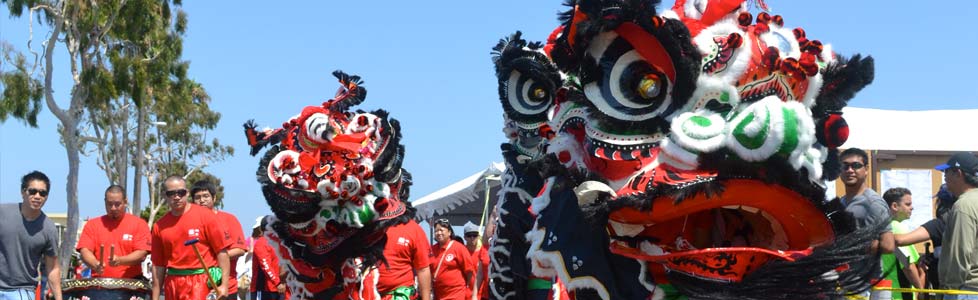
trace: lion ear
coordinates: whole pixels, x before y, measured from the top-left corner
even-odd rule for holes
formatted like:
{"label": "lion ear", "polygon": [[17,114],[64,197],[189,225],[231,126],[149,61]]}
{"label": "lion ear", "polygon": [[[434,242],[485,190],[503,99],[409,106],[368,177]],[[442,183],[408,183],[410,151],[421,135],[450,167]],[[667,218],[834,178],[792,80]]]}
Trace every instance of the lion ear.
{"label": "lion ear", "polygon": [[847,105],[848,101],[853,98],[855,94],[874,81],[874,61],[872,57],[868,56],[864,58],[857,54],[847,60],[842,58],[831,64],[822,71],[823,84],[812,109],[813,113],[817,116],[824,116],[831,112],[837,112]]}

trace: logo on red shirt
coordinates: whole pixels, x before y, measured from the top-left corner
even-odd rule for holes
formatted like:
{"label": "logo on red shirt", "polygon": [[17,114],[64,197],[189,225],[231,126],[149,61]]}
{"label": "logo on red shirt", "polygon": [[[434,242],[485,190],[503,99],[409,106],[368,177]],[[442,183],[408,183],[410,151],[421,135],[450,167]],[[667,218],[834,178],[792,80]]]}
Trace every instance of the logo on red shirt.
{"label": "logo on red shirt", "polygon": [[188,230],[188,236],[191,237],[199,237],[200,235],[200,229],[193,228]]}
{"label": "logo on red shirt", "polygon": [[403,246],[409,246],[410,242],[410,240],[406,238],[402,237],[398,237],[398,239],[397,244]]}

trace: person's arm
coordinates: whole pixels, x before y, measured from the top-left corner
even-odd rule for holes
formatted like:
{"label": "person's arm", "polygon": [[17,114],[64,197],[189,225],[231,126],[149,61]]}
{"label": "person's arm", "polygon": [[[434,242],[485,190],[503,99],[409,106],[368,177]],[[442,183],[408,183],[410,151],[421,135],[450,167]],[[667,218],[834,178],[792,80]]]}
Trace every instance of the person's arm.
{"label": "person's arm", "polygon": [[109,265],[112,266],[116,266],[125,265],[129,266],[134,265],[138,265],[144,260],[146,256],[149,252],[145,250],[136,250],[131,253],[127,255],[123,256],[118,256],[110,258]]}
{"label": "person's arm", "polygon": [[151,300],[159,300],[162,288],[162,283],[165,277],[165,268],[160,266],[153,266],[153,274],[151,295]]}
{"label": "person's arm", "polygon": [[217,255],[217,261],[222,273],[222,280],[216,290],[217,295],[219,299],[224,297],[228,295],[228,286],[230,279],[230,261],[227,249],[220,251]]}
{"label": "person's arm", "polygon": [[61,271],[57,256],[45,256],[45,264],[48,282],[48,287],[52,292],[54,296],[55,300],[62,300],[61,281]]}
{"label": "person's arm", "polygon": [[903,268],[904,276],[909,280],[913,287],[919,289],[925,287],[922,280],[922,276],[919,272],[918,268],[915,264],[911,264]]}
{"label": "person's arm", "polygon": [[246,249],[238,248],[232,248],[227,251],[229,256],[229,258],[237,258],[242,256],[247,253]]}
{"label": "person's arm", "polygon": [[897,246],[904,246],[911,245],[929,240],[930,237],[929,234],[925,228],[921,226],[914,230],[909,233],[903,234],[894,234],[894,238]]}
{"label": "person's arm", "polygon": [[419,288],[420,300],[431,300],[431,293],[432,281],[430,269],[429,267],[425,267],[416,270]]}
{"label": "person's arm", "polygon": [[895,248],[895,243],[894,236],[892,231],[887,231],[880,235],[879,242],[878,244],[880,253],[893,253]]}
{"label": "person's arm", "polygon": [[86,265],[91,269],[93,274],[101,274],[103,271],[103,266],[101,262],[99,262],[92,251],[86,248],[81,248],[80,250],[81,258],[82,262]]}

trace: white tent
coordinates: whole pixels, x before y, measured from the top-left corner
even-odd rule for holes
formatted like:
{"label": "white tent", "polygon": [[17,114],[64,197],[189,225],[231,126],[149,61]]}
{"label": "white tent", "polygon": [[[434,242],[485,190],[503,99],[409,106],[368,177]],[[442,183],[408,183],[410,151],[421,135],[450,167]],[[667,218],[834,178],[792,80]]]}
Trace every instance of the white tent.
{"label": "white tent", "polygon": [[[488,195],[489,199],[488,209],[491,210],[496,201],[496,196],[500,183],[499,177],[505,171],[505,164],[500,162],[492,162],[489,167],[439,190],[412,201],[412,205],[418,210],[417,217],[423,220],[427,220],[437,216],[447,216],[453,224],[463,224],[466,220],[478,224]],[[489,188],[489,194],[486,193],[487,183]]]}
{"label": "white tent", "polygon": [[847,107],[843,111],[843,116],[849,125],[850,135],[848,140],[842,147],[881,150],[921,151],[939,151],[943,152],[964,151],[978,151],[978,135],[972,131],[978,127],[978,109],[954,110],[903,111]]}

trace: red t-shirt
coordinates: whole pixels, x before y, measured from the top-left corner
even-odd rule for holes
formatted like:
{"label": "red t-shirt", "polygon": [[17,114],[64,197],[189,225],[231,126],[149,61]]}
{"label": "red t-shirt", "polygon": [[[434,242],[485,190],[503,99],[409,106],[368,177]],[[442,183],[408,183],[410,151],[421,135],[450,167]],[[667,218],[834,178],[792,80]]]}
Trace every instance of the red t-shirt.
{"label": "red t-shirt", "polygon": [[138,250],[151,251],[149,228],[147,222],[138,217],[127,213],[117,220],[106,215],[91,219],[86,223],[79,239],[76,250],[89,249],[99,260],[99,255],[103,255],[103,264],[104,270],[102,274],[92,274],[93,277],[122,278],[136,278],[142,275],[141,265],[130,265],[110,266],[109,261],[112,255],[119,257],[127,255]]}
{"label": "red t-shirt", "polygon": [[[478,289],[479,295],[478,299],[489,299],[488,286],[488,270],[490,262],[487,248],[483,244],[480,248],[475,250],[475,252],[469,252],[473,266],[470,268],[474,270],[478,269],[478,273],[481,278]],[[477,265],[481,262],[481,266]]]}
{"label": "red t-shirt", "polygon": [[[230,236],[230,242],[229,249],[234,248],[242,249],[247,251],[248,247],[245,243],[244,236],[240,222],[232,215],[223,211],[217,211],[217,217],[220,224],[226,227],[224,228]],[[236,271],[237,262],[240,257],[237,257],[230,259],[229,278],[230,278],[228,288],[230,294],[236,293],[238,289],[237,280],[237,269]]]}
{"label": "red t-shirt", "polygon": [[386,241],[383,252],[388,265],[379,262],[378,268],[379,278],[376,286],[381,295],[403,286],[414,286],[415,280],[415,271],[429,266],[428,256],[430,251],[426,236],[423,230],[413,219],[407,223],[396,225],[386,229]]}
{"label": "red t-shirt", "polygon": [[190,245],[185,247],[184,243],[195,238],[200,239],[196,245],[207,267],[217,267],[216,254],[222,250],[227,249],[232,243],[229,235],[210,209],[188,203],[190,209],[179,217],[169,212],[155,224],[152,231],[152,244],[151,259],[154,266],[179,269],[198,269],[203,267]]}
{"label": "red t-shirt", "polygon": [[451,241],[444,246],[437,243],[431,247],[432,251],[430,270],[434,279],[433,287],[436,300],[468,300],[467,297],[471,295],[470,289],[466,284],[465,278],[466,274],[474,274],[473,270],[474,264],[464,244],[456,241]]}
{"label": "red t-shirt", "polygon": [[273,248],[268,244],[269,240],[263,236],[255,240],[252,261],[252,283],[250,287],[250,292],[255,292],[259,291],[259,285],[261,285],[261,291],[277,292],[277,286],[280,282],[279,274],[280,270],[278,262],[278,258],[275,254]]}

